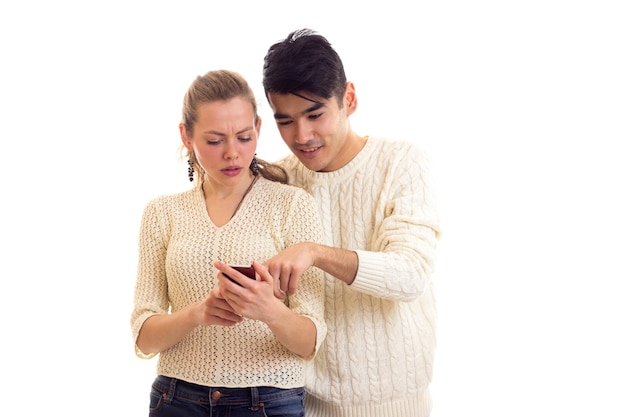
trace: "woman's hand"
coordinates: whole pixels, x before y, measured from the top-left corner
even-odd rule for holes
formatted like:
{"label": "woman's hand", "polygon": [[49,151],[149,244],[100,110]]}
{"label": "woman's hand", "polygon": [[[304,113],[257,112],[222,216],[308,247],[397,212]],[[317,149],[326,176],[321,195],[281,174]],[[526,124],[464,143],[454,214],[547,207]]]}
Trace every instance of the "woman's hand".
{"label": "woman's hand", "polygon": [[[256,261],[252,263],[256,273],[256,279],[250,279],[222,262],[215,262],[214,266],[221,271],[218,275],[218,288],[221,295],[237,314],[247,318],[262,321],[267,325],[280,343],[292,352],[304,358],[310,358],[315,352],[316,337],[317,331],[316,326],[310,318],[297,315],[280,299],[274,296],[274,280],[266,267]],[[225,273],[238,283],[232,282],[224,273]]]}
{"label": "woman's hand", "polygon": [[191,304],[176,312],[169,314],[156,314],[145,320],[137,339],[137,347],[145,354],[158,353],[176,344],[199,325],[212,325],[231,326],[235,325],[243,320],[221,295],[220,290],[216,287],[209,294],[205,300]]}
{"label": "woman's hand", "polygon": [[232,326],[242,321],[242,317],[236,312],[221,294],[220,288],[216,287],[210,292],[208,297],[203,301],[197,304],[197,316],[198,324],[207,326],[212,325]]}
{"label": "woman's hand", "polygon": [[[256,274],[256,279],[250,279],[224,263],[218,261],[213,264],[220,272],[218,275],[218,287],[219,293],[235,313],[247,318],[261,321],[269,324],[278,317],[279,311],[286,308],[283,302],[274,296],[274,281],[267,268],[255,261],[253,264]],[[231,281],[225,274],[232,278],[236,283]]]}

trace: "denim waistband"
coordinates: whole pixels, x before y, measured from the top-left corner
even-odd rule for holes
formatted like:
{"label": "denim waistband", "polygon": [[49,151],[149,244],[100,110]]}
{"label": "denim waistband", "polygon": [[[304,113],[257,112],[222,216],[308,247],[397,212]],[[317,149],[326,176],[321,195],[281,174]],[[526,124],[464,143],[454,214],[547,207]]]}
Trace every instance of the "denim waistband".
{"label": "denim waistband", "polygon": [[224,405],[247,404],[255,406],[261,403],[297,395],[301,395],[304,391],[304,387],[285,389],[265,386],[240,388],[205,386],[170,377],[158,375],[153,383],[153,387],[162,392],[166,402],[170,402],[175,397],[182,398],[192,401],[213,405]]}

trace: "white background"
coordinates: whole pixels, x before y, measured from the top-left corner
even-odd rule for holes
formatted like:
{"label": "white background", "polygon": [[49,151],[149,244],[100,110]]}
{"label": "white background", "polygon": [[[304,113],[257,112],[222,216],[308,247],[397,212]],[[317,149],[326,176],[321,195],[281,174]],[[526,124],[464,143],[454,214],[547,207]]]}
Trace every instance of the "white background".
{"label": "white background", "polygon": [[272,161],[287,152],[278,135],[261,88],[262,59],[268,47],[296,28],[311,27],[328,37],[343,58],[348,77],[355,82],[360,103],[352,125],[359,134],[380,134],[413,141],[427,148],[435,162],[443,231],[435,277],[439,316],[439,335],[433,387],[435,407],[432,417],[475,416],[626,416],[625,303],[625,196],[626,18],[617,1],[462,1],[412,2],[388,0],[381,3],[328,1],[300,2],[212,2],[207,0],[167,2],[3,2],[0,9],[0,177],[2,194],[0,275],[3,301],[0,364],[4,408],[16,408],[15,416],[57,411],[65,416],[144,416],[156,361],[135,359],[129,327],[139,222],[144,204],[156,195],[188,188],[184,163],[178,159],[178,124],[183,93],[196,75],[221,67],[241,72],[255,89],[264,121],[258,154]]}

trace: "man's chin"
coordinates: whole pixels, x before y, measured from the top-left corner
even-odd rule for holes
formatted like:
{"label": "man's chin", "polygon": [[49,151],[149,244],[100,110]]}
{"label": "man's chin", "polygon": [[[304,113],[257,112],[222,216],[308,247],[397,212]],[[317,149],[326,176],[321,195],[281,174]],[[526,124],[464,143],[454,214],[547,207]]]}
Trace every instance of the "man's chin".
{"label": "man's chin", "polygon": [[295,151],[294,153],[301,163],[307,168],[313,171],[319,171],[324,166],[321,162],[320,153],[319,155],[319,151],[308,153],[299,151]]}
{"label": "man's chin", "polygon": [[309,158],[299,157],[300,162],[307,168],[312,171],[319,171],[323,169],[323,165],[321,164],[320,163],[319,158],[311,159]]}

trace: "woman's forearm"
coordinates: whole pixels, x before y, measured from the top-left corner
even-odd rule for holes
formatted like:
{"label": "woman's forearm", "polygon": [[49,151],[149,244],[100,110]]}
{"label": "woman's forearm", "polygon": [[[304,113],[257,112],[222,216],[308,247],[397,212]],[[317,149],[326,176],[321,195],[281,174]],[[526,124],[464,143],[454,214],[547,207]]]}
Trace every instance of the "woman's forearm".
{"label": "woman's forearm", "polygon": [[317,330],[315,325],[312,320],[307,317],[298,315],[285,306],[281,313],[274,317],[271,321],[266,323],[279,342],[289,350],[295,354],[305,359],[311,358],[315,353]]}
{"label": "woman's forearm", "polygon": [[141,328],[137,340],[137,347],[145,354],[151,354],[161,352],[176,344],[195,328],[198,324],[192,319],[193,315],[192,313],[193,305],[189,307],[172,314],[157,314],[146,319]]}

